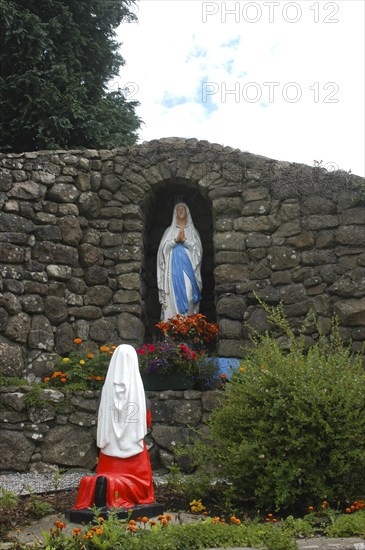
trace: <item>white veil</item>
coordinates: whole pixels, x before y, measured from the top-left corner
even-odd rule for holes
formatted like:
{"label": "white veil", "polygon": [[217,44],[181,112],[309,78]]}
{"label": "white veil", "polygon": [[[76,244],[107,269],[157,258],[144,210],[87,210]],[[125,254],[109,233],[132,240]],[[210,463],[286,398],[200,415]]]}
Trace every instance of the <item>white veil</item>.
{"label": "white veil", "polygon": [[147,432],[145,392],[139,370],[136,350],[128,344],[124,344],[117,347],[112,355],[107,374],[102,390],[98,416],[97,433],[97,445],[106,455],[124,458],[136,455],[143,450],[143,441]]}

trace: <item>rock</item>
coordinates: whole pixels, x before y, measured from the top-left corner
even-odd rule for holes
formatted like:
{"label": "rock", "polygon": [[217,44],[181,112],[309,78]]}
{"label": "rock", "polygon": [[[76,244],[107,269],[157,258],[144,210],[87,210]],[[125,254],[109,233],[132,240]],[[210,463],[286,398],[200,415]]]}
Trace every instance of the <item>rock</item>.
{"label": "rock", "polygon": [[79,254],[81,265],[86,266],[94,266],[103,264],[103,252],[98,248],[94,246],[87,243],[85,243],[79,246]]}
{"label": "rock", "polygon": [[89,333],[89,337],[93,340],[100,343],[105,343],[115,341],[117,337],[117,322],[115,318],[109,318],[107,319],[100,319],[93,322],[90,326]]}
{"label": "rock", "polygon": [[297,251],[291,248],[286,247],[273,247],[269,249],[268,259],[270,265],[273,270],[281,270],[290,268],[294,267],[298,265],[300,261],[300,257]]}
{"label": "rock", "polygon": [[338,315],[340,324],[347,326],[365,326],[365,297],[363,297],[359,299],[350,299],[346,301],[338,301],[334,303],[334,313]]}
{"label": "rock", "polygon": [[49,351],[53,350],[54,343],[54,339],[52,327],[47,317],[43,315],[34,315],[31,322],[28,341],[29,348],[41,349]]}
{"label": "rock", "polygon": [[11,340],[16,342],[23,343],[27,342],[28,337],[30,330],[30,318],[25,312],[21,312],[16,315],[9,317],[6,327],[5,332],[5,336]]}
{"label": "rock", "polygon": [[2,395],[1,400],[2,405],[4,405],[15,411],[20,412],[24,410],[25,408],[24,400],[25,394],[21,392],[11,392],[13,393],[9,393]]}
{"label": "rock", "polygon": [[70,215],[63,218],[59,221],[61,232],[63,242],[69,245],[73,245],[77,246],[82,238],[82,232],[78,218]]}
{"label": "rock", "polygon": [[45,435],[42,447],[42,461],[47,463],[70,467],[79,467],[91,469],[95,466],[96,452],[95,443],[91,434],[80,427],[67,425],[63,426],[56,426]]}
{"label": "rock", "polygon": [[249,272],[247,267],[238,265],[223,264],[215,268],[214,273],[216,283],[236,282],[238,283],[243,281],[241,280],[247,279]]}
{"label": "rock", "polygon": [[365,269],[359,267],[354,269],[350,272],[346,273],[337,281],[335,281],[331,287],[328,288],[329,292],[343,297],[360,297],[365,295]]}
{"label": "rock", "polygon": [[102,306],[107,304],[111,301],[112,295],[112,290],[107,287],[100,285],[96,285],[86,291],[86,295],[84,301],[85,305],[93,305]]}
{"label": "rock", "polygon": [[65,321],[68,317],[68,309],[64,298],[59,297],[55,296],[47,296],[44,302],[44,312],[51,324],[56,326],[60,324]]}
{"label": "rock", "polygon": [[[47,200],[54,201],[60,203],[74,203],[77,199],[79,197],[80,193],[77,188],[73,185],[62,183],[57,183],[49,188],[46,197]],[[74,176],[74,173],[70,174]],[[65,171],[62,173],[66,173]]]}
{"label": "rock", "polygon": [[169,451],[173,453],[177,445],[183,445],[187,443],[188,435],[188,429],[184,427],[180,426],[169,426],[161,424],[152,424],[152,437],[160,447],[165,450]]}
{"label": "rock", "polygon": [[336,232],[336,236],[337,240],[340,244],[350,245],[354,246],[355,245],[359,245],[363,246],[365,239],[365,225],[361,226],[353,225],[349,225],[347,226],[343,226],[339,228]]}
{"label": "rock", "polygon": [[121,289],[128,290],[134,290],[139,291],[141,283],[139,274],[135,273],[129,273],[121,275],[120,275],[117,280],[118,280],[118,284]]}
{"label": "rock", "polygon": [[35,443],[30,441],[19,431],[2,431],[2,435],[0,439],[0,454],[2,458],[2,468],[5,470],[12,470],[17,472],[26,471],[28,467],[31,457],[35,448]]}
{"label": "rock", "polygon": [[[85,192],[80,195],[78,203],[79,209],[81,214],[87,214],[90,218],[94,219],[99,217],[100,212],[101,204],[100,200],[98,196],[95,192]],[[91,181],[95,182],[95,176]]]}
{"label": "rock", "polygon": [[1,243],[0,252],[0,262],[5,263],[22,263],[24,260],[24,250],[17,246],[9,243],[3,242],[5,243]]}
{"label": "rock", "polygon": [[141,342],[143,338],[145,329],[143,324],[141,320],[134,316],[128,313],[121,313],[118,317],[117,323],[118,327],[118,331],[121,338],[126,341],[133,340]]}
{"label": "rock", "polygon": [[21,377],[24,367],[24,353],[21,347],[17,345],[4,342],[0,340],[0,374],[8,376],[16,376]]}
{"label": "rock", "polygon": [[238,340],[242,338],[243,327],[241,322],[228,319],[221,319],[218,324],[218,329],[220,338],[225,339],[238,339]]}
{"label": "rock", "polygon": [[226,317],[233,319],[242,320],[244,311],[246,307],[247,303],[246,299],[241,296],[236,296],[233,294],[227,294],[220,297],[217,302],[217,314],[221,316]]}

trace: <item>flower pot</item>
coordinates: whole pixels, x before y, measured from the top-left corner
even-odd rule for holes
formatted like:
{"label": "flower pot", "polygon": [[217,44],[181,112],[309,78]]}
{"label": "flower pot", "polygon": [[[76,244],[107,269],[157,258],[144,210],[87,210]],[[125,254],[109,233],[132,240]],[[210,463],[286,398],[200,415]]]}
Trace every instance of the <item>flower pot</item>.
{"label": "flower pot", "polygon": [[175,373],[171,374],[162,376],[150,374],[143,374],[141,375],[145,391],[152,391],[175,390],[186,390],[194,388],[194,378],[182,374]]}

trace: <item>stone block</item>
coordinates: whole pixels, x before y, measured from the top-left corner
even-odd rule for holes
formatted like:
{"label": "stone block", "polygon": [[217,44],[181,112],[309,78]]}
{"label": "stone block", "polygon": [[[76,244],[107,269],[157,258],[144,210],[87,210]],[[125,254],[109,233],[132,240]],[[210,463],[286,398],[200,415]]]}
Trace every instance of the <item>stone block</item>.
{"label": "stone block", "polygon": [[66,425],[57,425],[45,435],[43,442],[41,454],[43,462],[68,467],[78,467],[90,469],[94,469],[97,453],[95,442],[90,432],[78,426]]}
{"label": "stone block", "polygon": [[334,303],[334,313],[338,315],[340,324],[347,326],[365,326],[365,297],[363,297],[359,299],[351,299],[344,301],[338,301]]}
{"label": "stone block", "polygon": [[363,246],[365,242],[365,226],[351,225],[343,226],[339,228],[336,232],[336,236],[337,240],[340,244],[349,245],[359,245]]}
{"label": "stone block", "polygon": [[126,312],[127,313],[121,313],[118,317],[117,324],[118,328],[118,332],[120,336],[123,340],[127,340],[142,341],[144,335],[145,329],[143,324],[141,320],[134,315]]}
{"label": "stone block", "polygon": [[268,259],[270,265],[273,270],[281,270],[296,267],[300,262],[300,257],[298,252],[294,249],[287,247],[273,247],[269,249]]}
{"label": "stone block", "polygon": [[179,444],[183,445],[187,443],[189,430],[182,426],[171,426],[155,423],[157,424],[152,424],[152,436],[155,442],[163,449],[169,451],[173,453],[177,445]]}
{"label": "stone block", "polygon": [[265,216],[253,217],[247,216],[249,217],[241,217],[234,219],[233,226],[236,231],[259,232],[263,232],[272,233],[276,230],[279,225],[277,221],[274,216]]}
{"label": "stone block", "polygon": [[291,246],[302,249],[303,248],[312,248],[314,245],[314,235],[315,234],[310,231],[304,231],[304,232],[297,235],[288,239],[288,244]]}
{"label": "stone block", "polygon": [[215,281],[217,283],[225,283],[236,282],[238,283],[248,279],[249,272],[247,266],[236,265],[228,264],[223,264],[216,267],[214,271]]}
{"label": "stone block", "polygon": [[247,301],[244,297],[231,294],[222,295],[218,300],[216,308],[217,314],[220,316],[238,320],[242,320],[244,312],[247,306]]}
{"label": "stone block", "polygon": [[16,431],[3,431],[0,440],[0,451],[2,467],[5,470],[15,471],[16,472],[27,471],[31,457],[35,448],[35,443],[29,440],[22,432]]}

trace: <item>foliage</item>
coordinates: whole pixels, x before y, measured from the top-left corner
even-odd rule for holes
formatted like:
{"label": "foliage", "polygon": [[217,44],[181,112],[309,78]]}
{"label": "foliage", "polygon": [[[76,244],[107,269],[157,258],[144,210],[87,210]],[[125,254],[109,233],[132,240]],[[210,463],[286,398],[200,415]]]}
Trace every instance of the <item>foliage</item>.
{"label": "foliage", "polygon": [[51,504],[42,500],[40,496],[36,495],[31,495],[28,501],[27,506],[27,510],[33,519],[40,519],[54,512],[54,509]]}
{"label": "foliage", "polygon": [[234,516],[226,520],[219,517],[208,517],[189,524],[180,524],[178,517],[174,519],[169,513],[158,517],[157,521],[142,517],[137,520],[119,521],[113,514],[106,520],[100,517],[96,517],[95,524],[73,529],[72,536],[67,536],[64,532],[66,524],[58,520],[49,532],[42,531],[43,541],[38,542],[37,548],[51,548],[75,550],[81,548],[85,550],[97,548],[122,548],[126,550],[138,549],[151,550],[158,548],[162,550],[190,550],[217,547],[252,546],[259,546],[271,550],[295,550],[297,546],[291,535],[279,526],[264,525],[253,522],[243,522]]}
{"label": "foliage", "polygon": [[143,344],[137,351],[140,370],[142,374],[152,374],[160,376],[177,373],[181,374],[192,375],[196,374],[199,369],[199,364],[200,356],[193,350],[184,344],[178,344],[171,340],[166,340],[162,341],[157,341],[151,344]]}
{"label": "foliage", "polygon": [[77,383],[80,388],[96,389],[101,388],[107,372],[111,356],[116,346],[112,346],[104,345],[96,349],[91,347],[78,338],[73,340],[76,347],[67,357],[57,356],[54,366],[54,373],[49,377],[44,378],[45,383],[54,387],[65,387],[71,384],[74,390]]}
{"label": "foliage", "polygon": [[42,398],[41,391],[41,386],[38,384],[32,384],[31,389],[32,390],[25,394],[24,401],[24,405],[27,410],[34,408],[38,408],[39,409],[43,408],[46,404],[46,401]]}
{"label": "foliage", "polygon": [[142,375],[150,375],[165,376],[171,374],[178,374],[194,378],[195,386],[200,389],[211,389],[217,386],[219,382],[219,371],[218,367],[214,361],[209,361],[204,352],[197,352],[183,343],[178,343],[171,339],[167,339],[162,341],[156,341],[150,344],[143,344],[137,351],[140,371]]}
{"label": "foliage", "polygon": [[120,44],[115,40],[117,28],[121,22],[135,20],[135,16],[130,10],[135,1],[131,0],[72,0],[63,3],[58,0],[0,0],[0,7],[2,15],[0,97],[1,122],[0,129],[0,150],[17,152],[45,149],[91,147],[96,148],[111,148],[135,143],[137,137],[136,133],[141,123],[135,112],[138,101],[128,101],[122,89],[107,91],[108,82],[118,75],[124,61],[118,50]]}
{"label": "foliage", "polygon": [[330,338],[320,337],[318,342],[306,352],[303,338],[295,338],[283,313],[282,307],[272,308],[265,306],[270,320],[286,332],[291,345],[288,352],[282,350],[278,341],[266,334],[254,337],[239,370],[234,374],[222,393],[221,404],[212,414],[209,420],[210,435],[203,454],[200,449],[197,458],[205,466],[207,458],[219,465],[219,476],[231,483],[231,495],[239,504],[255,508],[287,511],[302,510],[310,503],[320,502],[324,498],[331,502],[346,499],[350,501],[365,492],[365,405],[363,394],[365,375],[360,355],[353,355],[341,340],[337,324],[334,319]]}
{"label": "foliage", "polygon": [[19,497],[13,492],[5,489],[1,487],[0,490],[0,507],[12,508],[16,507],[19,501]]}
{"label": "foliage", "polygon": [[161,321],[156,324],[156,328],[162,332],[164,338],[168,338],[173,340],[176,342],[182,342],[188,344],[194,349],[198,351],[210,349],[214,346],[217,338],[218,332],[217,324],[207,322],[206,317],[202,314],[189,315],[191,316],[178,315],[169,319],[165,322]]}
{"label": "foliage", "polygon": [[18,386],[23,385],[30,385],[28,381],[22,378],[16,377],[12,377],[5,375],[0,375],[0,387]]}
{"label": "foliage", "polygon": [[337,519],[337,520],[326,529],[326,534],[331,537],[347,537],[356,536],[365,537],[365,508],[355,514],[347,515],[341,514]]}

